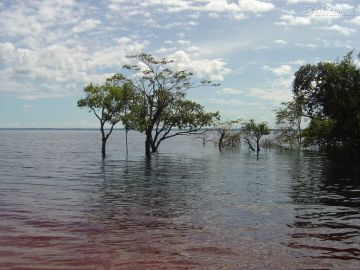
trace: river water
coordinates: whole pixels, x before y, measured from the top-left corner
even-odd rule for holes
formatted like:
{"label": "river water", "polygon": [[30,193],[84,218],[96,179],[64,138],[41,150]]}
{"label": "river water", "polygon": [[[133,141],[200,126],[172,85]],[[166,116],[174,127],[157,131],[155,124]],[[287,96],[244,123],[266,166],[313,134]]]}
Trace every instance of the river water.
{"label": "river water", "polygon": [[170,139],[160,146],[160,152],[147,161],[144,157],[144,139],[139,133],[129,132],[129,156],[125,156],[124,131],[115,131],[110,138],[107,158],[103,161],[100,154],[100,131],[38,130],[0,130],[0,269],[267,269],[360,269],[360,171],[357,158],[339,153],[293,152],[274,150],[261,151],[259,157],[244,147],[237,150],[219,152],[215,146],[209,143],[204,147],[201,142],[188,137]]}

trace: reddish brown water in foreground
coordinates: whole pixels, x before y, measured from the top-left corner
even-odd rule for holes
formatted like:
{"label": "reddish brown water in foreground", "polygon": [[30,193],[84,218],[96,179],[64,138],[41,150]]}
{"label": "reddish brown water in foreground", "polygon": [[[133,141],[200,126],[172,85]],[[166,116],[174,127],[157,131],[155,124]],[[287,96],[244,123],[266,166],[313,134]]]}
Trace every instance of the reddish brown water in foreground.
{"label": "reddish brown water in foreground", "polygon": [[219,153],[215,147],[209,146],[203,148],[201,144],[188,139],[177,139],[161,148],[161,153],[148,162],[142,157],[142,138],[133,133],[130,142],[131,153],[127,161],[123,156],[122,133],[117,131],[109,145],[109,157],[103,162],[98,154],[98,135],[96,131],[0,131],[0,253],[0,269],[275,269],[360,269],[360,198],[359,169],[350,162],[317,153],[282,153],[275,151],[264,152],[258,157],[244,149]]}

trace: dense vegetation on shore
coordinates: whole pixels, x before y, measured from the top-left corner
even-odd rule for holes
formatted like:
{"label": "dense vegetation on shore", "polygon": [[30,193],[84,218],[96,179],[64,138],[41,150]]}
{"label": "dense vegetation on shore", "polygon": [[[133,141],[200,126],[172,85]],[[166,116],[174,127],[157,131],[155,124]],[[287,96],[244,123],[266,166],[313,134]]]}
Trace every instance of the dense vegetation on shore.
{"label": "dense vegetation on shore", "polygon": [[[283,108],[276,112],[277,123],[283,130],[279,135],[280,140],[286,143],[300,147],[306,147],[313,146],[321,148],[328,146],[349,146],[353,148],[359,148],[360,144],[360,69],[353,57],[353,52],[350,52],[341,59],[335,62],[320,62],[316,64],[308,64],[303,66],[296,72],[292,90],[293,94],[293,99],[290,103],[285,103]],[[309,124],[302,130],[302,124],[306,118],[309,119]]]}

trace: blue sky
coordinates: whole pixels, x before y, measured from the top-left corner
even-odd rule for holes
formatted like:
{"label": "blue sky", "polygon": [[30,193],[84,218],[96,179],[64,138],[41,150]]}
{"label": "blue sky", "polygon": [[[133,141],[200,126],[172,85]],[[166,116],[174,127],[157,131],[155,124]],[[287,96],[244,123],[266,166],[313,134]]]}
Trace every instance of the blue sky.
{"label": "blue sky", "polygon": [[352,49],[359,50],[360,4],[357,0],[237,0],[103,0],[95,1],[49,0],[45,1],[1,0],[0,8],[0,128],[29,127],[82,127],[98,127],[97,120],[87,110],[76,108],[76,101],[81,97],[84,86],[90,82],[100,83],[107,77],[116,72],[121,72],[121,67],[130,60],[125,56],[145,52],[161,57],[174,59],[176,68],[193,71],[196,77],[209,79],[222,83],[219,87],[192,89],[187,96],[213,111],[220,110],[223,119],[253,118],[259,121],[267,121],[273,126],[275,109],[291,98],[291,84],[294,72],[303,64],[321,61],[334,61]]}

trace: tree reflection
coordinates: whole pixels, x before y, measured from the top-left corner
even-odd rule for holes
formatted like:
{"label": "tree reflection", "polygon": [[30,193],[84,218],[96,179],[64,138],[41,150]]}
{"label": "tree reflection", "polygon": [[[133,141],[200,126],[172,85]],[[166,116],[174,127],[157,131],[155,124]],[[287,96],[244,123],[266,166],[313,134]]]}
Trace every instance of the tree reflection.
{"label": "tree reflection", "polygon": [[358,262],[360,259],[360,250],[358,247],[360,240],[360,226],[358,225],[360,202],[360,189],[358,159],[356,155],[336,150],[338,151],[328,152],[321,155],[317,153],[304,153],[299,155],[296,162],[293,162],[291,171],[293,182],[291,186],[290,196],[295,204],[295,212],[294,221],[288,225],[290,229],[290,238],[287,246],[295,249],[301,252],[302,256],[309,257],[316,259],[328,259],[333,266],[341,267],[344,261]]}
{"label": "tree reflection", "polygon": [[188,212],[196,209],[192,203],[195,199],[196,194],[199,194],[202,188],[202,181],[206,176],[203,172],[207,172],[206,163],[200,160],[187,159],[189,160],[171,158],[163,155],[157,155],[152,159],[147,159],[139,161],[124,161],[119,165],[109,163],[104,165],[102,174],[103,180],[103,184],[99,198],[99,207],[102,209],[97,213],[98,219],[107,222],[123,216],[138,216],[135,218],[143,217],[174,218],[188,214]]}
{"label": "tree reflection", "polygon": [[141,268],[147,268],[145,263],[157,262],[163,265],[168,263],[172,269],[179,263],[190,267],[196,264],[192,259],[182,256],[183,246],[193,234],[197,234],[202,228],[192,222],[193,211],[197,211],[196,205],[197,197],[201,193],[203,181],[206,177],[207,165],[202,160],[170,158],[165,155],[158,154],[151,159],[146,159],[139,161],[114,161],[106,160],[101,172],[102,186],[98,192],[100,193],[89,217],[92,223],[99,224],[103,227],[101,241],[107,249],[106,255],[114,266],[119,267],[124,264],[137,265]]}

